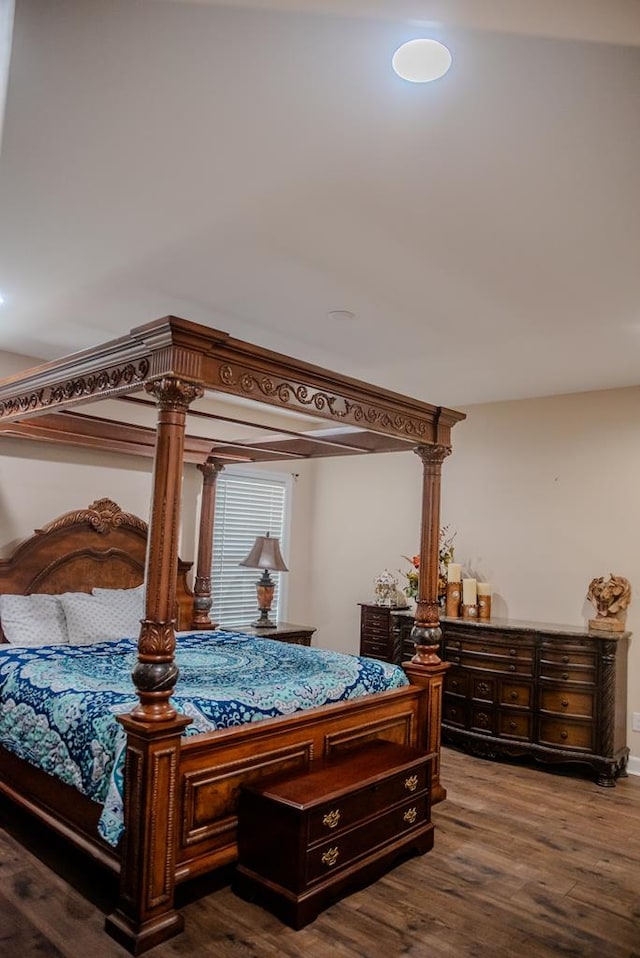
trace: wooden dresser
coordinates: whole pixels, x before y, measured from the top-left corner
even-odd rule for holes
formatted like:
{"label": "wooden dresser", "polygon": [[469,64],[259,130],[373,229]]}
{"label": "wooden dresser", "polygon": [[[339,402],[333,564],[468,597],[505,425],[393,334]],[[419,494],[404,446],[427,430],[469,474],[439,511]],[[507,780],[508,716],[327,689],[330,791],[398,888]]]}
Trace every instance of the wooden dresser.
{"label": "wooden dresser", "polygon": [[413,613],[406,609],[400,609],[359,602],[361,609],[360,642],[360,655],[400,664],[413,656],[415,649],[409,637],[414,620]]}
{"label": "wooden dresser", "polygon": [[284,622],[277,622],[275,628],[260,629],[247,626],[220,626],[220,628],[224,628],[229,631],[234,631],[261,638],[268,638],[287,643],[310,646],[312,636],[316,630],[315,627],[310,627]]}
{"label": "wooden dresser", "polygon": [[614,786],[617,775],[625,772],[629,751],[626,742],[626,710],[628,633],[594,633],[583,628],[494,619],[485,621],[442,619],[443,645],[442,658],[452,664],[445,678],[442,724],[442,741],[488,757],[529,755],[540,761],[588,763],[595,771],[599,785]]}
{"label": "wooden dresser", "polygon": [[238,811],[238,837],[239,859],[233,886],[241,896],[261,902],[293,928],[300,928],[313,920],[322,909],[345,893],[379,877],[400,856],[412,850],[422,853],[433,847],[433,826],[430,821],[430,772],[432,756],[391,742],[376,741],[370,745],[326,761],[313,762],[309,772],[242,789]]}

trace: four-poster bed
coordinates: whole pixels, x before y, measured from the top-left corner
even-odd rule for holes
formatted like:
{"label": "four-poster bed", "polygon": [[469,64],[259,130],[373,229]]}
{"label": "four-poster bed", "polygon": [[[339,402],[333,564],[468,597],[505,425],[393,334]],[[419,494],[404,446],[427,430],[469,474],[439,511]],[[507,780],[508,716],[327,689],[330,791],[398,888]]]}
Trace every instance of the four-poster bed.
{"label": "four-poster bed", "polygon": [[[75,524],[63,516],[0,570],[0,591],[22,593],[83,591],[95,585],[125,589],[141,582],[141,558],[146,548],[144,609],[132,679],[138,705],[117,718],[127,733],[124,840],[116,853],[97,838],[92,804],[69,799],[68,788],[3,749],[0,789],[121,875],[117,909],[107,920],[107,931],[136,954],[179,932],[183,920],[174,907],[175,884],[235,860],[236,802],[241,785],[281,772],[306,769],[313,758],[328,758],[380,738],[435,753],[439,743],[442,684],[445,667],[436,653],[440,635],[437,598],[440,479],[442,461],[450,452],[450,430],[463,414],[423,403],[231,338],[226,334],[172,316],[133,330],[129,335],[0,382],[0,434],[127,453],[154,458],[153,485],[148,536],[136,519],[97,502]],[[252,724],[184,737],[189,720],[171,702],[177,679],[175,627],[189,618],[193,629],[210,629],[211,538],[216,475],[225,464],[404,450],[415,450],[423,464],[420,586],[414,633],[416,655],[405,667],[409,686]],[[247,425],[247,409],[259,403],[306,416],[303,430],[262,427],[257,438],[222,442],[202,434],[202,422],[227,420],[201,400],[204,394],[240,399],[237,422]],[[203,473],[201,525],[194,595],[189,594],[177,553],[183,462],[196,463]],[[106,523],[95,514],[117,511],[100,531],[116,545],[101,549],[120,562],[109,563],[86,538]],[[122,416],[106,418],[77,409],[100,399],[119,400]],[[156,402],[156,429],[123,420],[128,410],[149,411],[150,397]],[[135,570],[121,559],[137,535]],[[434,761],[431,798],[444,796]],[[323,429],[307,428],[312,419],[325,420]],[[59,538],[73,526],[74,538]],[[116,537],[128,536],[126,547]]]}

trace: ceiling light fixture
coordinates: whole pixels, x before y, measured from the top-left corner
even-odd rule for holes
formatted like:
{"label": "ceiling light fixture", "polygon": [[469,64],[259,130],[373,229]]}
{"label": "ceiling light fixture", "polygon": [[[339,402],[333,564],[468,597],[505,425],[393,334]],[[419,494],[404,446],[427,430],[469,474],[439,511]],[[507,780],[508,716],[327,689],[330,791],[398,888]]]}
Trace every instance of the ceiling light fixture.
{"label": "ceiling light fixture", "polygon": [[411,40],[401,45],[395,52],[392,59],[392,66],[397,75],[403,79],[415,83],[421,83],[430,82],[439,78],[446,74],[452,64],[452,55],[448,48],[437,40],[424,38]]}
{"label": "ceiling light fixture", "polygon": [[338,310],[333,310],[328,312],[327,315],[329,319],[339,321],[351,320],[356,316],[352,311],[344,309],[340,309]]}

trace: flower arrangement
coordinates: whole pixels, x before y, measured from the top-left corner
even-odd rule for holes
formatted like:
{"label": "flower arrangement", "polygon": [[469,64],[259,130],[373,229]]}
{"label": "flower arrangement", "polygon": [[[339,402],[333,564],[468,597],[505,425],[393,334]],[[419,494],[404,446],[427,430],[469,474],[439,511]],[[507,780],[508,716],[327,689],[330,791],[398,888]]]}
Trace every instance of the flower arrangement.
{"label": "flower arrangement", "polygon": [[407,585],[402,589],[408,598],[417,598],[420,560],[419,554],[412,557],[403,556],[404,559],[412,565],[408,572],[400,572],[407,579]]}
{"label": "flower arrangement", "polygon": [[[454,547],[453,543],[456,533],[450,533],[448,524],[440,529],[439,538],[439,584],[438,589],[439,595],[446,594],[446,567],[454,558]],[[403,591],[408,598],[417,598],[420,562],[420,555],[415,555],[411,557],[402,556],[412,567],[406,572],[399,570],[408,582]]]}

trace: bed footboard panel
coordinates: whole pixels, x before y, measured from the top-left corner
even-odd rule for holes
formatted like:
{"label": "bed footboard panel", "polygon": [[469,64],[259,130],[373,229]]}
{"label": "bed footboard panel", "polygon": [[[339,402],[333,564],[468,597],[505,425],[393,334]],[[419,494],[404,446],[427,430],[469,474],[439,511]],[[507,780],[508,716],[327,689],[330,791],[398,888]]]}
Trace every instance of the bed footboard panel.
{"label": "bed footboard panel", "polygon": [[190,737],[182,740],[178,783],[180,831],[178,837],[176,881],[180,882],[236,860],[237,805],[241,786],[267,778],[307,768],[312,759],[356,748],[376,738],[421,748],[423,736],[419,727],[425,690],[412,686],[400,690],[369,697],[346,704],[310,710],[285,719],[276,719],[231,730]]}

